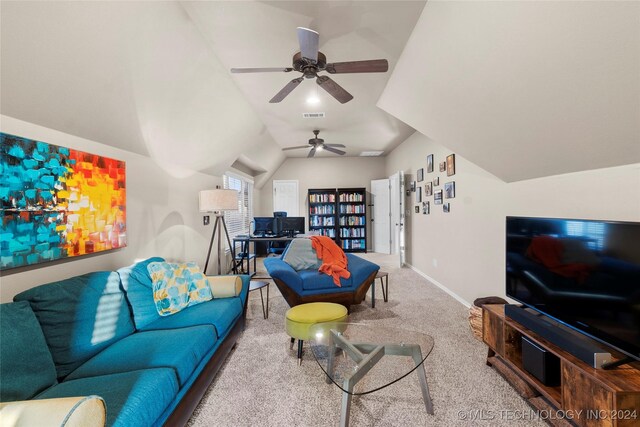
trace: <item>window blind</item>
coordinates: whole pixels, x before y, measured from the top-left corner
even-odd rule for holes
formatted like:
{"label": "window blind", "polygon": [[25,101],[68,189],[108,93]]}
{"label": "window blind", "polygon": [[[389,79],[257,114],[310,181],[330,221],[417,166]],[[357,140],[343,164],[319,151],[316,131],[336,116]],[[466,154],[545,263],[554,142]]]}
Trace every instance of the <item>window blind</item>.
{"label": "window blind", "polygon": [[227,173],[223,175],[224,189],[232,189],[239,192],[238,203],[238,211],[225,211],[224,216],[230,240],[238,235],[250,233],[250,227],[253,216],[253,208],[252,204],[253,194],[253,181],[231,173]]}

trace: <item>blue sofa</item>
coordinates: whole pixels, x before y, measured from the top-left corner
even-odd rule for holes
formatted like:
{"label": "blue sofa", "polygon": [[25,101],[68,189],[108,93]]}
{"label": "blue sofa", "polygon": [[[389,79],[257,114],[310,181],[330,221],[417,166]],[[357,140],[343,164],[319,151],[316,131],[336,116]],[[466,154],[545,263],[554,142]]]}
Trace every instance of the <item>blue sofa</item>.
{"label": "blue sofa", "polygon": [[106,403],[107,425],[132,426],[184,425],[187,421],[238,338],[244,326],[249,282],[249,276],[242,276],[242,289],[238,296],[219,298],[190,307],[170,316],[162,317],[158,315],[152,296],[152,283],[147,270],[147,264],[162,258],[152,258],[115,272],[95,272],[32,288],[16,296],[13,303],[0,305],[1,368],[0,400],[9,401],[95,395],[102,397]]}
{"label": "blue sofa", "polygon": [[315,302],[332,302],[344,305],[349,311],[351,305],[361,303],[364,299],[369,288],[375,279],[380,266],[347,252],[348,270],[351,274],[349,279],[340,279],[341,287],[335,285],[331,276],[321,273],[316,269],[307,269],[296,271],[280,257],[272,257],[264,259],[264,265],[290,307],[304,303]]}

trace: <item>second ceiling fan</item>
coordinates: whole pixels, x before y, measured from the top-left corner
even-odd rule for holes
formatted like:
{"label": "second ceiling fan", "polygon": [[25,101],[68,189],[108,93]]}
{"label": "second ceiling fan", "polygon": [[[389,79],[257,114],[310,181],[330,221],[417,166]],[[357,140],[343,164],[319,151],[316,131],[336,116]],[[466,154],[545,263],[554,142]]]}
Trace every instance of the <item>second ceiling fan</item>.
{"label": "second ceiling fan", "polygon": [[308,145],[303,146],[289,147],[283,149],[283,151],[312,147],[307,157],[310,158],[315,156],[316,152],[324,150],[340,155],[346,154],[346,152],[338,149],[336,147],[344,148],[346,146],[342,144],[325,144],[323,139],[318,138],[319,130],[314,130],[313,132],[316,137],[309,139]]}
{"label": "second ceiling fan", "polygon": [[268,102],[273,103],[279,103],[305,79],[315,78],[318,85],[343,104],[351,100],[353,96],[328,76],[319,76],[319,72],[325,71],[330,74],[384,72],[388,71],[388,60],[382,59],[328,63],[325,55],[318,51],[319,41],[319,34],[315,31],[298,26],[297,31],[300,51],[293,56],[293,66],[284,68],[231,68],[232,73],[282,72],[300,71],[303,76],[292,80]]}

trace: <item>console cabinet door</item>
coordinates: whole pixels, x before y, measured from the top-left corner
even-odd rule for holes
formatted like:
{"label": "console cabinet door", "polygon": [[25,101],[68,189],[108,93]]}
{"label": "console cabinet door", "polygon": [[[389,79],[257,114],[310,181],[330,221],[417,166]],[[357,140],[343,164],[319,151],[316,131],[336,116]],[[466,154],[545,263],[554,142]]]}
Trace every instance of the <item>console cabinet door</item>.
{"label": "console cabinet door", "polygon": [[498,354],[504,357],[504,320],[495,313],[486,309],[483,309],[483,339],[486,344]]}
{"label": "console cabinet door", "polygon": [[613,408],[613,394],[596,381],[586,375],[581,371],[570,364],[563,360],[561,366],[562,374],[562,409],[576,413],[581,413],[580,420],[574,420],[579,426],[590,427],[608,427],[614,425],[614,421],[608,415]]}

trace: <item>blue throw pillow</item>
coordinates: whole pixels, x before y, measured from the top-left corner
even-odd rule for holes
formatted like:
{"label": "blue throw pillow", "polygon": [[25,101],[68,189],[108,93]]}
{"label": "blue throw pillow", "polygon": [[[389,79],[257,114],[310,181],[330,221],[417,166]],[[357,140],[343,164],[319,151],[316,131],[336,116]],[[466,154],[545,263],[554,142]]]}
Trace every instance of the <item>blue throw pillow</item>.
{"label": "blue throw pillow", "polygon": [[4,402],[26,400],[56,383],[56,371],[53,360],[48,348],[41,328],[28,302],[20,302],[0,304],[0,401]]}

